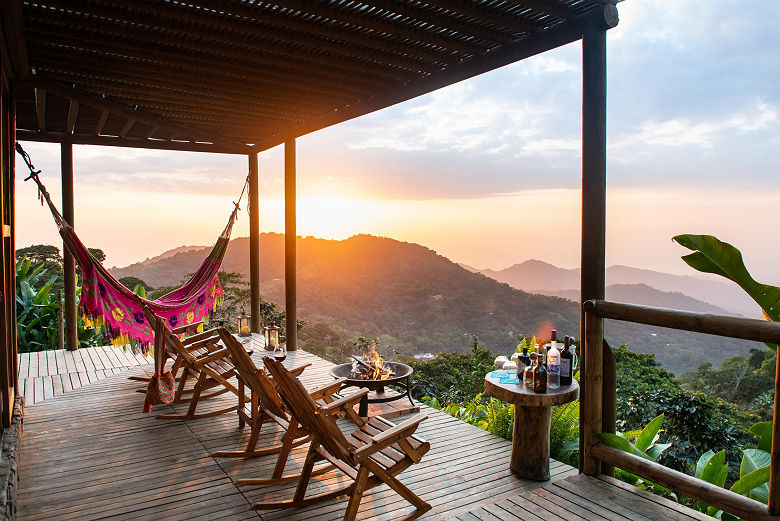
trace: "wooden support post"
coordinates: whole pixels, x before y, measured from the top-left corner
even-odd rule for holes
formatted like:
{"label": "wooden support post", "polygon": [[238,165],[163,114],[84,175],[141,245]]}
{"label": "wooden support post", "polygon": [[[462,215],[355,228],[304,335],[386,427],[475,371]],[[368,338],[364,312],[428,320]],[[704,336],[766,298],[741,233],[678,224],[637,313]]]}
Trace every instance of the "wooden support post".
{"label": "wooden support post", "polygon": [[[602,402],[602,432],[615,433],[617,420],[616,415],[616,360],[610,346],[605,339],[603,342],[603,379]],[[601,470],[603,474],[610,476],[614,476],[614,467],[602,462],[602,466]]]}
{"label": "wooden support post", "polygon": [[[583,83],[582,218],[581,274],[581,303],[593,299],[603,299],[605,292],[605,239],[606,217],[606,29],[594,23],[588,25],[583,36]],[[593,434],[600,431],[602,427],[603,320],[592,314],[586,314],[581,309],[581,334],[584,346],[582,352],[584,367],[581,412],[581,454],[580,471],[590,475],[600,474],[600,464],[592,455],[590,449],[597,441]]]}
{"label": "wooden support post", "polygon": [[[77,325],[75,258],[63,243],[64,296],[65,348],[72,351],[78,350]],[[67,223],[74,227],[74,200],[73,177],[73,154],[72,143],[61,143],[61,172],[62,194],[62,214]]]}
{"label": "wooden support post", "polygon": [[296,290],[296,200],[296,142],[294,138],[285,142],[285,286],[286,334],[287,350],[297,350],[297,313]]}
{"label": "wooden support post", "polygon": [[768,507],[770,514],[775,515],[780,515],[780,474],[780,434],[780,428],[778,428],[778,422],[780,422],[780,413],[778,413],[778,403],[780,392],[780,351],[779,349],[777,355],[774,399],[773,428],[773,437],[771,450],[770,469],[770,477]]}
{"label": "wooden support post", "polygon": [[259,243],[260,228],[259,209],[259,174],[258,153],[248,154],[249,164],[249,203],[250,225],[250,298],[251,332],[260,333],[262,326],[260,286]]}

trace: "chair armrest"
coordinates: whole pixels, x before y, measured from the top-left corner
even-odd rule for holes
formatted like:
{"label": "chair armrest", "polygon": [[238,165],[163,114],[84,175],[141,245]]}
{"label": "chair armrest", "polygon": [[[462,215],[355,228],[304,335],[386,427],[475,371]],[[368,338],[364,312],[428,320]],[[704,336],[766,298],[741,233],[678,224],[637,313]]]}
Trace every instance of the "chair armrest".
{"label": "chair armrest", "polygon": [[341,378],[329,384],[322,385],[315,388],[309,392],[312,399],[315,400],[322,398],[325,396],[334,394],[340,390],[343,383],[348,380],[345,378]]}
{"label": "chair armrest", "polygon": [[334,411],[340,412],[348,407],[352,407],[356,403],[364,396],[368,394],[369,389],[363,388],[356,392],[338,399],[328,404],[324,405],[318,407],[318,412],[323,413],[326,415],[330,415]]}
{"label": "chair armrest", "polygon": [[354,455],[357,460],[363,459],[379,451],[412,435],[416,430],[420,423],[429,417],[424,413],[420,413],[389,429],[371,437],[371,442],[361,447],[354,451]]}
{"label": "chair armrest", "polygon": [[186,333],[194,328],[197,329],[201,325],[203,325],[203,321],[200,321],[188,324],[171,329],[171,333],[177,335],[181,334]]}
{"label": "chair armrest", "polygon": [[307,363],[305,364],[289,370],[288,373],[297,378],[301,375],[306,368],[312,365],[311,363]]}
{"label": "chair armrest", "polygon": [[181,340],[182,344],[186,346],[194,343],[213,338],[217,336],[218,328],[213,328],[208,330],[197,333],[189,336]]}
{"label": "chair armrest", "polygon": [[219,350],[202,357],[195,360],[198,365],[203,365],[228,357],[228,348],[224,348]]}
{"label": "chair armrest", "polygon": [[371,438],[372,445],[382,443],[389,439],[394,439],[394,442],[411,435],[415,432],[420,423],[429,417],[424,413],[420,413],[395,426],[372,437]]}

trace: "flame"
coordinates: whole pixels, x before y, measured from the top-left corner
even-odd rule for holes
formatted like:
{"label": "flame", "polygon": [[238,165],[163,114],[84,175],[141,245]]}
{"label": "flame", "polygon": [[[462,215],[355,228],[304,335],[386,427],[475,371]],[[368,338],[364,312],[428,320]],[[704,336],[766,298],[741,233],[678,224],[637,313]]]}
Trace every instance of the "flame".
{"label": "flame", "polygon": [[376,344],[372,342],[371,349],[364,355],[364,359],[368,365],[372,366],[373,370],[368,379],[377,380],[384,380],[389,378],[393,371],[388,367],[387,367],[379,354],[376,350]]}

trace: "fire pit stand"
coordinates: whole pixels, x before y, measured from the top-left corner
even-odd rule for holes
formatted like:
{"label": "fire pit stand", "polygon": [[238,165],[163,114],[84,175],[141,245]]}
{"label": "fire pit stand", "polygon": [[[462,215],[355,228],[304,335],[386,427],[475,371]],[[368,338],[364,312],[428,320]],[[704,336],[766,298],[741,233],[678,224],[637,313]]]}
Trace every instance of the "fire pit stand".
{"label": "fire pit stand", "polygon": [[344,388],[352,386],[366,388],[377,393],[384,393],[385,386],[394,385],[402,388],[406,392],[393,396],[378,398],[368,398],[367,394],[362,397],[360,401],[358,414],[362,417],[368,417],[368,403],[384,403],[402,399],[405,397],[409,399],[410,403],[415,406],[411,393],[409,378],[413,372],[412,366],[396,362],[384,362],[392,371],[392,376],[383,380],[365,379],[351,378],[352,367],[351,363],[342,364],[334,367],[330,370],[330,374],[336,379],[343,378],[347,379],[343,386]]}

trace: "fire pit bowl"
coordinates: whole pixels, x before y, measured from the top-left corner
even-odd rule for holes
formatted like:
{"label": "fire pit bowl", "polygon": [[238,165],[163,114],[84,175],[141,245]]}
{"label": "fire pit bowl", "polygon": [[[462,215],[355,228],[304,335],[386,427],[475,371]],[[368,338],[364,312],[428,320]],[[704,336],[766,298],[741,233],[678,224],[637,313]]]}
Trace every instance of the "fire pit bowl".
{"label": "fire pit bowl", "polygon": [[407,397],[414,407],[415,405],[410,392],[409,377],[414,372],[411,366],[401,363],[384,361],[384,366],[392,371],[391,375],[387,378],[381,380],[373,379],[361,379],[351,377],[352,373],[353,363],[348,363],[339,365],[332,368],[329,373],[336,379],[345,378],[348,380],[344,383],[344,387],[348,387],[352,386],[365,388],[380,393],[384,393],[385,386],[394,385],[405,389],[406,393],[382,398],[368,398],[368,394],[361,398],[359,409],[359,415],[362,417],[368,417],[368,403],[384,403],[400,399]]}

